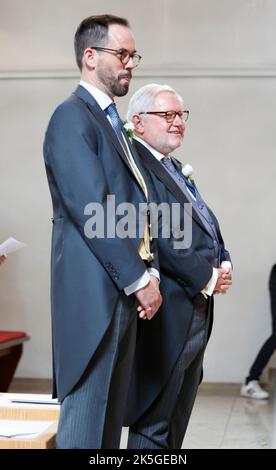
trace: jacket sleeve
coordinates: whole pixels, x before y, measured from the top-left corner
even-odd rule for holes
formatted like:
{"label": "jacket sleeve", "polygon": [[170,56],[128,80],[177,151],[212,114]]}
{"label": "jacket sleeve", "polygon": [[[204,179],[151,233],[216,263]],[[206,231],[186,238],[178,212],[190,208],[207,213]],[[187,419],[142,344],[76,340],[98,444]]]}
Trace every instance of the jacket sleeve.
{"label": "jacket sleeve", "polygon": [[216,228],[220,245],[220,247],[221,257],[220,262],[224,261],[228,261],[231,262],[232,266],[233,268],[233,266],[230,254],[228,250],[225,247],[224,241],[222,236],[219,223],[217,219],[212,210],[208,207],[208,209],[215,223]]}

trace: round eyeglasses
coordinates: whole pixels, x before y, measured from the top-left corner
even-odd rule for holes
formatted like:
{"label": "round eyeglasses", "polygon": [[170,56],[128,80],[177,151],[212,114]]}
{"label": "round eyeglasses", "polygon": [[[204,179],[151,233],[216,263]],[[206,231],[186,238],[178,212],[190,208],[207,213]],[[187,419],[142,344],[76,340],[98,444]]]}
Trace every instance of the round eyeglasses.
{"label": "round eyeglasses", "polygon": [[90,46],[91,49],[93,49],[117,55],[122,64],[125,65],[129,62],[130,58],[132,59],[134,67],[137,67],[142,57],[138,54],[136,52],[132,53],[131,53],[127,50],[122,48],[117,50],[103,47]]}
{"label": "round eyeglasses", "polygon": [[182,120],[186,122],[188,119],[189,115],[189,111],[187,110],[183,110],[181,111],[157,111],[141,112],[138,114],[145,114],[156,115],[160,117],[165,118],[168,123],[172,123],[175,120],[176,116],[179,116]]}

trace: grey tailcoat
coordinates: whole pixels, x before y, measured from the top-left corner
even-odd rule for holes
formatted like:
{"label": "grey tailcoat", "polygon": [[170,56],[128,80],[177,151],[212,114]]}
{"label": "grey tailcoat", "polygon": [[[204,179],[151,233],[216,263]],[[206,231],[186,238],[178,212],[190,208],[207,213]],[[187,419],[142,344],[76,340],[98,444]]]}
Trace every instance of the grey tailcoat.
{"label": "grey tailcoat", "polygon": [[145,265],[138,253],[140,237],[122,239],[116,236],[89,238],[84,234],[84,226],[91,216],[90,210],[85,214],[86,204],[97,203],[104,211],[105,223],[111,219],[106,213],[107,195],[116,195],[115,205],[129,201],[136,207],[141,202],[145,202],[145,197],[130,168],[123,150],[106,116],[90,93],[79,85],[75,92],[55,110],[46,132],[44,147],[44,155],[48,180],[53,204],[53,224],[51,270],[51,290],[54,396],[63,399],[78,382],[100,343],[110,323],[118,301],[126,298],[123,289],[139,278],[145,272]]}
{"label": "grey tailcoat", "polygon": [[[191,324],[195,307],[195,303],[203,299],[200,293],[211,278],[213,270],[215,254],[212,236],[208,231],[193,207],[192,216],[192,242],[189,249],[174,249],[174,237],[166,238],[158,237],[157,242],[161,279],[160,288],[163,298],[163,303],[152,321],[139,323],[139,335],[137,343],[135,362],[129,396],[130,398],[125,423],[131,426],[147,410],[167,381],[184,347]],[[166,202],[170,207],[177,202],[183,208],[185,203],[191,202],[162,165],[142,143],[136,142],[135,144],[141,160],[148,174],[148,182],[154,189],[154,198],[157,204]],[[212,211],[208,208],[216,228],[220,247],[220,263],[224,260],[230,260],[230,256],[224,245],[218,222]],[[209,335],[211,331],[213,308],[213,298],[211,298],[210,312],[211,316]],[[182,209],[181,213],[180,226],[184,225],[184,212]],[[159,219],[159,233],[162,223]]]}

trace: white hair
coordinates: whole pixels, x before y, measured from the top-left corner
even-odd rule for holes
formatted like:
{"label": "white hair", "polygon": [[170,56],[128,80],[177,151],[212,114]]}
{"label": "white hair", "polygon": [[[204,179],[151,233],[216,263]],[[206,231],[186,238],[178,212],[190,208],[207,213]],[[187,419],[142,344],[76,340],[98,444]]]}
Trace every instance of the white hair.
{"label": "white hair", "polygon": [[151,111],[154,104],[157,96],[161,93],[165,92],[169,92],[175,95],[183,109],[183,99],[174,89],[167,85],[163,85],[152,83],[144,86],[134,93],[129,102],[127,114],[127,119],[130,120],[132,119],[133,115],[143,112]]}

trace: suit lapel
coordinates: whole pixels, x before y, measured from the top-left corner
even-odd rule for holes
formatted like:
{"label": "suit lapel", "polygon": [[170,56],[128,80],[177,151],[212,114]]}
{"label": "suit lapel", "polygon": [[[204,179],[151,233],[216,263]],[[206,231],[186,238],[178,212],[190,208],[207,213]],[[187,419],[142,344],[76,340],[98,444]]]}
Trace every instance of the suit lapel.
{"label": "suit lapel", "polygon": [[121,144],[120,143],[113,128],[108,119],[104,111],[100,107],[97,102],[91,94],[83,86],[79,85],[76,90],[73,94],[83,102],[84,104],[95,117],[98,122],[103,126],[108,136],[112,143],[115,147],[124,162],[130,170],[133,175],[126,156]]}
{"label": "suit lapel", "polygon": [[195,205],[185,194],[179,187],[163,166],[162,163],[157,160],[146,147],[139,142],[135,141],[135,145],[138,151],[141,160],[145,167],[150,169],[157,177],[167,188],[179,202],[183,205],[183,204],[192,203],[193,207],[192,216],[195,221],[206,231],[206,226],[198,215],[198,210]]}
{"label": "suit lapel", "polygon": [[[198,216],[205,228],[212,237],[213,237],[213,234],[210,228],[210,226],[208,222],[205,219],[199,210],[198,206],[195,200],[191,197],[190,200],[191,204],[192,203],[194,211],[196,212]],[[180,161],[179,161],[174,157],[172,157],[172,159],[174,163],[179,170],[180,172],[182,169],[182,165]],[[196,185],[195,182],[194,185],[197,191]],[[200,193],[197,190],[198,194]],[[205,204],[207,208],[208,209],[207,205]],[[210,214],[212,218],[213,218],[211,214]]]}
{"label": "suit lapel", "polygon": [[[202,226],[203,224],[205,228],[212,237],[212,233],[210,232],[210,228],[208,224],[206,224],[206,222],[204,218],[200,212],[197,204],[193,197],[189,197],[189,201],[192,203],[193,207],[193,209],[196,213],[201,222]],[[172,159],[174,163],[180,172],[182,169],[182,165],[180,161],[179,161],[174,157],[172,157]],[[188,194],[188,191],[185,187],[185,189],[187,192]],[[195,183],[194,186],[196,187]]]}
{"label": "suit lapel", "polygon": [[122,131],[127,142],[131,152],[134,160],[145,181],[146,183],[147,178],[144,167],[141,162],[140,156],[138,154],[136,147],[132,142],[132,138],[130,141],[130,139],[124,127],[123,127]]}

